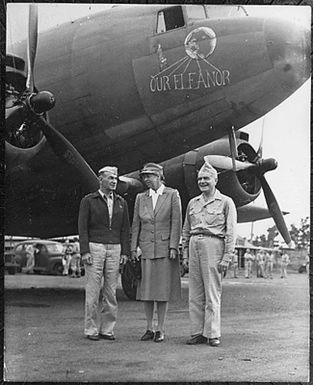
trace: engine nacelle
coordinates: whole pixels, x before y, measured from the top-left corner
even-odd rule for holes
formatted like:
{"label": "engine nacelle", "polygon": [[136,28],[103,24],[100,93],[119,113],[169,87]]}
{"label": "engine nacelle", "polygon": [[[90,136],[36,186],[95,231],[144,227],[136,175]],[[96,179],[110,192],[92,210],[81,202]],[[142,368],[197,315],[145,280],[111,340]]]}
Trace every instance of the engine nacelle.
{"label": "engine nacelle", "polygon": [[[182,197],[187,201],[193,197],[200,194],[197,181],[197,173],[203,164],[204,160],[204,156],[209,155],[230,156],[230,150],[228,138],[223,138],[177,157],[163,163],[164,168],[165,180],[171,180],[171,187],[177,188],[181,193]],[[218,169],[218,182],[217,187],[222,193],[231,197],[234,201],[237,207],[243,206],[255,200],[260,195],[261,186],[258,178],[248,170],[243,170],[235,172],[232,170],[226,170]],[[256,152],[247,141],[247,134],[239,131],[237,141],[238,156],[241,160],[245,160],[252,162],[256,156]]]}
{"label": "engine nacelle", "polygon": [[[163,162],[165,181],[170,181],[170,186],[177,189],[180,193],[182,202],[183,209],[187,206],[188,201],[192,198],[200,194],[197,181],[197,173],[203,164],[205,155],[219,155],[230,156],[230,151],[228,138],[221,139],[179,156]],[[243,170],[236,172],[232,170],[217,170],[219,174],[217,187],[222,193],[231,197],[234,201],[237,207],[243,206],[253,201],[259,196],[261,187],[258,178],[247,170]],[[119,184],[118,191],[127,197],[131,209],[136,193],[144,190],[144,185],[140,182],[139,171],[125,175],[126,178],[124,182]],[[247,141],[247,134],[240,132],[237,135],[237,145],[239,157],[248,161],[254,160],[256,156],[256,152]]]}

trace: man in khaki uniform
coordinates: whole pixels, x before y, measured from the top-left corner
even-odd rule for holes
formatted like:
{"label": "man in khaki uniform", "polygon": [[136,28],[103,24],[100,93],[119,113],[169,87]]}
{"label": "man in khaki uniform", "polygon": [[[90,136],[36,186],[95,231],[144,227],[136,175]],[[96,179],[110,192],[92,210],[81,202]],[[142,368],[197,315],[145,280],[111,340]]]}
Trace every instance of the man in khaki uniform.
{"label": "man in khaki uniform", "polygon": [[237,216],[236,208],[232,199],[222,194],[216,189],[217,177],[217,171],[206,161],[198,173],[198,185],[202,194],[192,199],[187,206],[186,215],[183,231],[184,264],[189,258],[189,310],[191,325],[191,338],[187,341],[188,345],[200,344],[208,342],[210,346],[219,346],[221,334],[220,319],[221,306],[222,274],[226,273],[229,263],[235,250],[235,232]]}
{"label": "man in khaki uniform", "polygon": [[272,252],[266,252],[265,255],[265,275],[271,279],[273,279],[273,260],[274,256],[273,256]]}
{"label": "man in khaki uniform", "polygon": [[288,254],[285,252],[283,252],[281,258],[281,278],[287,278],[287,267],[290,261]]}
{"label": "man in khaki uniform", "polygon": [[250,249],[247,249],[245,254],[244,254],[245,272],[245,278],[251,278],[252,276],[252,265],[254,258],[254,257],[251,253]]}
{"label": "man in khaki uniform", "polygon": [[232,265],[233,270],[234,278],[238,278],[237,273],[238,275],[238,250],[236,250],[232,257],[231,265]]}

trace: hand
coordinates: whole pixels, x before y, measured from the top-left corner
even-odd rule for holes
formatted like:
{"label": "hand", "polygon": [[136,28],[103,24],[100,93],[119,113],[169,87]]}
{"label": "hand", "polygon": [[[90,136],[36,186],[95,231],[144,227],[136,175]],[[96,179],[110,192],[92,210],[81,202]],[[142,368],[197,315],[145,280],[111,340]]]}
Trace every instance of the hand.
{"label": "hand", "polygon": [[137,252],[135,251],[131,251],[131,260],[134,261],[139,259],[137,256]]}
{"label": "hand", "polygon": [[182,265],[185,270],[188,270],[189,264],[188,258],[183,258]]}
{"label": "hand", "polygon": [[82,263],[86,265],[92,265],[93,261],[93,259],[90,253],[86,253],[82,255]]}
{"label": "hand", "polygon": [[120,263],[121,265],[125,265],[128,259],[127,255],[121,255],[120,258]]}
{"label": "hand", "polygon": [[218,265],[218,269],[219,273],[223,274],[225,278],[227,270],[229,263],[230,262],[222,261],[224,260],[220,261]]}
{"label": "hand", "polygon": [[170,257],[170,259],[174,259],[176,258],[178,253],[176,249],[171,248],[170,251],[169,259]]}

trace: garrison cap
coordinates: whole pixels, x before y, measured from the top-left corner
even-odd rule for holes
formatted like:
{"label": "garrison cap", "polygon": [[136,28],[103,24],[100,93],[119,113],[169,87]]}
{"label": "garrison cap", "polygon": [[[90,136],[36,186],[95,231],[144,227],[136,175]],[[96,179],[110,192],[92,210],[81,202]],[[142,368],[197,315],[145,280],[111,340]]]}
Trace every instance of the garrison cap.
{"label": "garrison cap", "polygon": [[153,174],[161,177],[162,179],[163,177],[163,168],[161,165],[154,163],[146,163],[143,168],[140,172],[140,175],[147,174]]}
{"label": "garrison cap", "polygon": [[207,160],[207,159],[204,158],[205,162],[201,168],[200,169],[198,175],[202,174],[206,174],[213,175],[216,179],[217,177],[217,173],[216,169],[212,166],[211,165]]}
{"label": "garrison cap", "polygon": [[112,174],[116,176],[118,176],[118,168],[114,166],[105,166],[98,171],[98,175],[100,175],[102,173],[107,172]]}

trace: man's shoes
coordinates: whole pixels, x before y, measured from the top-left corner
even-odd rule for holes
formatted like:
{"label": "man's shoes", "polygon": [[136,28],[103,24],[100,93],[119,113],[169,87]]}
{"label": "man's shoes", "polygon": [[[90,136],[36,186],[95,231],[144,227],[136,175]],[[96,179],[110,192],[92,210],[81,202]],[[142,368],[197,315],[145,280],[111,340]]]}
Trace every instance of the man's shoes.
{"label": "man's shoes", "polygon": [[113,334],[107,335],[109,334],[103,334],[99,333],[99,338],[101,339],[113,341],[115,340],[115,336]]}
{"label": "man's shoes", "polygon": [[87,339],[94,341],[98,341],[99,339],[99,335],[87,335]]}
{"label": "man's shoes", "polygon": [[191,345],[202,344],[207,343],[207,338],[200,334],[193,336],[188,340],[187,340],[186,344]]}
{"label": "man's shoes", "polygon": [[155,333],[151,330],[147,330],[143,336],[141,337],[141,341],[145,341],[152,340],[154,339]]}
{"label": "man's shoes", "polygon": [[220,344],[220,338],[211,338],[213,339],[209,339],[209,345],[214,347],[218,347]]}
{"label": "man's shoes", "polygon": [[164,341],[164,334],[160,331],[156,331],[154,338],[154,342],[160,342]]}

